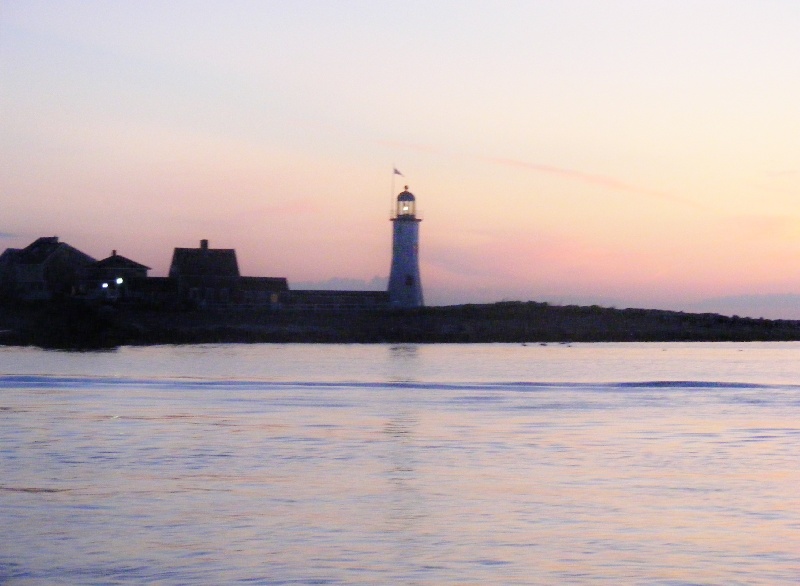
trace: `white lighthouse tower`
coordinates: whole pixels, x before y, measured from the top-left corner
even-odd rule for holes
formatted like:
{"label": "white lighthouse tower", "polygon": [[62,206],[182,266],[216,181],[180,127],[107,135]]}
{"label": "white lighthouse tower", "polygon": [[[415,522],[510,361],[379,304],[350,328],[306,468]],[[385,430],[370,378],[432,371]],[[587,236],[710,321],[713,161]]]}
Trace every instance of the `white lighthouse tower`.
{"label": "white lighthouse tower", "polygon": [[393,225],[393,235],[392,258],[388,289],[390,306],[400,308],[410,308],[424,306],[420,276],[418,255],[419,229],[420,219],[416,217],[416,204],[414,195],[408,191],[408,185],[398,196],[392,219]]}

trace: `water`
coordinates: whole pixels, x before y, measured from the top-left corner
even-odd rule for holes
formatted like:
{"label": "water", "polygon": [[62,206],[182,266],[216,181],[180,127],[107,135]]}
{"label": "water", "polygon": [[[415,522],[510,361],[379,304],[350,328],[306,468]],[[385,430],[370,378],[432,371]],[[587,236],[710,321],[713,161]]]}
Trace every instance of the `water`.
{"label": "water", "polygon": [[794,584],[800,581],[800,343],[774,344],[654,344],[361,346],[357,345],[248,345],[127,348],[105,353],[60,353],[0,347],[0,584],[45,584]]}

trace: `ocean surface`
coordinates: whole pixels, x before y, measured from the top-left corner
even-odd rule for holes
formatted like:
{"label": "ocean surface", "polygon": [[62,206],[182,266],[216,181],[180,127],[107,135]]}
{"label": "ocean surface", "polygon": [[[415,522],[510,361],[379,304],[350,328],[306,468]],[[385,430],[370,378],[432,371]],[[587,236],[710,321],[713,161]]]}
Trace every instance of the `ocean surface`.
{"label": "ocean surface", "polygon": [[225,345],[134,347],[99,353],[71,353],[0,347],[0,584],[659,584],[796,584],[800,582],[800,343],[702,344],[450,345]]}

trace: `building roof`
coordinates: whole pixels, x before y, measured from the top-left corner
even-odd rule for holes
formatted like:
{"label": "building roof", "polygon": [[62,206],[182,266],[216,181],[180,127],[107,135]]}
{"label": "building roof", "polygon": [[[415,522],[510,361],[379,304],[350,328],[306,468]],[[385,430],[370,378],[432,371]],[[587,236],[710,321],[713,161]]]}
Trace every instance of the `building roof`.
{"label": "building roof", "polygon": [[40,237],[26,247],[20,250],[16,257],[16,261],[21,264],[41,264],[58,249],[60,245],[58,237]]}
{"label": "building roof", "polygon": [[86,263],[95,262],[95,259],[67,244],[59,241],[59,237],[40,237],[26,247],[18,251],[14,259],[18,264],[34,265],[41,264],[45,262],[58,250],[63,248],[71,250],[81,256]]}
{"label": "building roof", "polygon": [[169,273],[171,277],[198,276],[233,277],[239,277],[239,272],[235,249],[214,249],[208,248],[208,241],[202,240],[200,248],[175,248]]}
{"label": "building roof", "polygon": [[111,256],[95,262],[93,266],[97,268],[110,269],[129,269],[150,270],[150,267],[143,265],[116,253],[114,250]]}
{"label": "building roof", "polygon": [[20,251],[20,249],[14,248],[7,248],[0,256],[0,264],[7,263],[15,262]]}
{"label": "building roof", "polygon": [[415,201],[415,196],[406,189],[398,195],[397,200],[398,201]]}

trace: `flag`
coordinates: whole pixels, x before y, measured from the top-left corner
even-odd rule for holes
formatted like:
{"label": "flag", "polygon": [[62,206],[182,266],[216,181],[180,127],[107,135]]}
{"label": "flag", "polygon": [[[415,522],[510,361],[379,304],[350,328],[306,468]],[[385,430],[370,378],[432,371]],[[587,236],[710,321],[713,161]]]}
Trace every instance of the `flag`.
{"label": "flag", "polygon": [[405,177],[404,176],[398,169],[394,168],[393,170],[393,174],[396,175],[400,175],[401,177]]}

